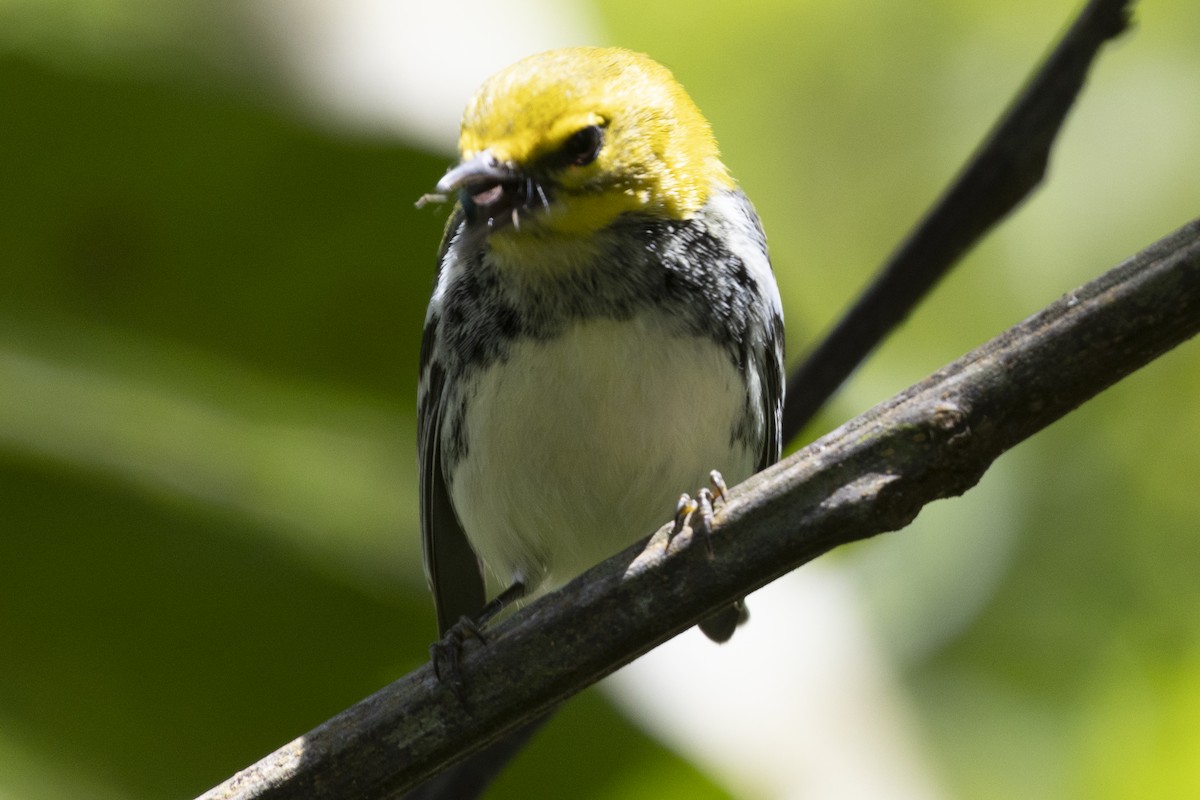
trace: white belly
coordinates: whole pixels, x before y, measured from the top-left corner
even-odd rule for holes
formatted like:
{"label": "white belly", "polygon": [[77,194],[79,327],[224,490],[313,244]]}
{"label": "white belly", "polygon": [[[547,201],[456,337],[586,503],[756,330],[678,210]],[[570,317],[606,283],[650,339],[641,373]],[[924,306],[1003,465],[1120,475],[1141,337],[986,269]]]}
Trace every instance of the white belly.
{"label": "white belly", "polygon": [[457,467],[451,489],[452,500],[471,545],[501,586],[522,580],[531,594],[552,589],[670,520],[678,494],[705,486],[709,470],[720,469],[730,486],[753,473],[759,453],[731,443],[731,430],[745,410],[746,390],[727,354],[711,340],[668,335],[652,318],[627,321],[596,320],[579,323],[562,336],[547,342],[526,341],[513,348],[507,361],[484,372],[474,385],[466,419],[467,454]]}

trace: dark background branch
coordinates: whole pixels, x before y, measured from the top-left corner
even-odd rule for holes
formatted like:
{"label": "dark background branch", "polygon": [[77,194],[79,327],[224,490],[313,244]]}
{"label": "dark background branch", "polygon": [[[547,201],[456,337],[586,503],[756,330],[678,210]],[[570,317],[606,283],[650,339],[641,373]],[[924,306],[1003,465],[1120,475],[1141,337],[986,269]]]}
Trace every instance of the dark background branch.
{"label": "dark background branch", "polygon": [[1094,0],[1083,9],[1066,34],[955,181],[892,256],[834,328],[789,377],[783,423],[784,442],[791,440],[876,346],[893,330],[961,257],[1041,183],[1053,143],[1097,53],[1104,43],[1126,29],[1129,0]]}
{"label": "dark background branch", "polygon": [[494,627],[489,645],[467,647],[465,703],[438,685],[426,664],[207,793],[203,799],[388,797],[398,793],[450,762],[500,736],[690,626],[711,611],[839,545],[903,527],[930,501],[961,493],[973,486],[995,458],[1149,361],[1200,331],[1200,223],[1198,219],[899,395],[836,430],[736,489],[713,531],[714,560],[684,532],[668,542],[665,528]]}

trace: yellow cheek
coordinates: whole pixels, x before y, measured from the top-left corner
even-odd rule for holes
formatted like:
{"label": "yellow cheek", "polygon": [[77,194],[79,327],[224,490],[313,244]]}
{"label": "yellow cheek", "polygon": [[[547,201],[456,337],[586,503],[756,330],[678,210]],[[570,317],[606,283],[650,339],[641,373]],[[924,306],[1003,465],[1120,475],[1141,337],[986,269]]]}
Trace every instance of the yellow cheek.
{"label": "yellow cheek", "polygon": [[547,210],[542,220],[543,227],[556,233],[575,235],[590,235],[604,229],[623,213],[645,208],[647,201],[646,192],[629,189],[624,191],[608,191],[600,193],[569,196],[561,195],[555,206]]}
{"label": "yellow cheek", "polygon": [[491,235],[490,240],[492,257],[500,268],[527,274],[547,273],[559,275],[588,267],[601,255],[594,236],[551,232],[540,226],[536,232],[529,227],[515,228],[510,226]]}
{"label": "yellow cheek", "polygon": [[586,266],[598,255],[599,233],[610,226],[620,214],[647,208],[649,192],[631,190],[611,191],[594,194],[568,195],[560,193],[548,209],[539,209],[515,225],[508,225],[490,235],[492,252],[501,265],[534,272],[544,270],[556,272],[569,271]]}

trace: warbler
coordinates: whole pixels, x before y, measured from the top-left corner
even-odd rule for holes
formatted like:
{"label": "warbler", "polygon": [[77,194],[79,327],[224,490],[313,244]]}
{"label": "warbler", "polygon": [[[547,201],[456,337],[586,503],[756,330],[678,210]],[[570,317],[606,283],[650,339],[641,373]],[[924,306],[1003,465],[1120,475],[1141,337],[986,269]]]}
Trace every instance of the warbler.
{"label": "warbler", "polygon": [[[783,316],[764,233],[754,208],[723,165],[709,124],[670,71],[646,56],[620,48],[576,47],[532,55],[489,78],[469,103],[462,118],[459,161],[425,199],[457,199],[438,254],[438,275],[426,317],[420,356],[418,444],[424,562],[442,634],[463,617],[477,618],[486,602],[484,569],[504,590],[489,608],[550,591],[668,521],[680,492],[703,485],[714,468],[732,484],[778,460],[783,396]],[[725,641],[745,614],[736,607],[700,623],[711,639]]]}

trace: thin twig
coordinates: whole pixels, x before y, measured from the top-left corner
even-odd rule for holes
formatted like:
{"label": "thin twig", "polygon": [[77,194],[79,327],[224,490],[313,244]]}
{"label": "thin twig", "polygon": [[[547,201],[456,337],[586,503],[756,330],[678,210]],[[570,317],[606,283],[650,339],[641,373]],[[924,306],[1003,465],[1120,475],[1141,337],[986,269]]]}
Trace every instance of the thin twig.
{"label": "thin twig", "polygon": [[1100,47],[1127,28],[1129,0],[1091,0],[952,185],[884,265],[876,277],[817,348],[789,376],[782,429],[785,442],[791,440],[885,336],[899,324],[947,271],[995,225],[1022,201],[1043,179],[1052,145]]}
{"label": "thin twig", "polygon": [[473,642],[464,655],[465,704],[439,685],[426,664],[205,794],[201,800],[390,798],[457,758],[504,734],[692,625],[716,609],[841,544],[904,527],[929,501],[962,493],[975,484],[994,459],[1120,379],[1200,331],[1200,220],[1196,220],[901,394],[852,421],[733,490],[712,531],[716,560],[707,559],[704,546],[689,547],[686,531],[668,542],[668,526],[495,626],[486,647]]}

